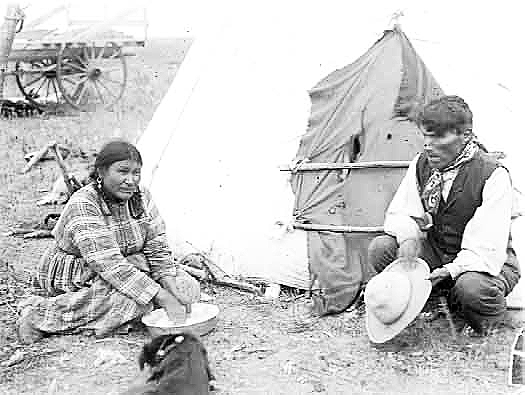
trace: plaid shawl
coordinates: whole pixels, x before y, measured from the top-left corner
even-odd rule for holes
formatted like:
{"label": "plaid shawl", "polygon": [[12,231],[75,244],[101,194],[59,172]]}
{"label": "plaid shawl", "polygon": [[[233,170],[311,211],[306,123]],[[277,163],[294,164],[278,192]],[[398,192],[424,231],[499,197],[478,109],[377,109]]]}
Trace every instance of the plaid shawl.
{"label": "plaid shawl", "polygon": [[40,329],[49,332],[61,332],[84,328],[93,328],[102,333],[108,332],[126,322],[142,315],[153,308],[152,299],[161,286],[156,282],[164,276],[177,276],[177,269],[173,261],[165,234],[165,225],[147,190],[141,189],[144,212],[139,218],[133,218],[127,202],[111,203],[101,198],[92,183],[78,191],[71,197],[53,231],[55,242],[43,255],[38,265],[33,284],[35,293],[44,296],[33,308],[33,324]]}

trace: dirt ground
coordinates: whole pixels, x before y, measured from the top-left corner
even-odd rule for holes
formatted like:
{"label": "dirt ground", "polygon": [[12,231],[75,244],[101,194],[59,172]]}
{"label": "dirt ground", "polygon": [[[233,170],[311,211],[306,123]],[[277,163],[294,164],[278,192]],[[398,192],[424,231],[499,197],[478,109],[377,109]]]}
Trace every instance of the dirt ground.
{"label": "dirt ground", "polygon": [[[367,338],[363,316],[355,311],[318,319],[308,313],[309,297],[286,291],[278,300],[270,301],[237,290],[203,284],[203,288],[221,309],[217,328],[203,339],[217,380],[216,394],[500,394],[516,393],[521,389],[507,386],[510,348],[517,329],[523,326],[525,319],[524,311],[510,311],[503,325],[491,337],[471,338],[460,334],[454,337],[444,316],[428,324],[419,318],[396,338],[381,346],[374,346]],[[41,117],[0,120],[0,225],[0,394],[87,394],[92,395],[117,394],[141,377],[136,361],[140,348],[150,337],[144,330],[100,339],[83,335],[52,337],[30,347],[19,344],[15,335],[16,301],[25,291],[24,276],[35,264],[50,239],[28,239],[4,235],[12,228],[20,225],[33,226],[40,224],[47,213],[60,212],[61,206],[36,206],[35,202],[49,189],[60,172],[53,161],[40,162],[27,174],[20,173],[25,164],[24,154],[38,149],[52,139],[74,148],[73,154],[66,160],[70,166],[84,167],[88,161],[79,155],[93,153],[110,137],[123,136],[133,140],[143,131],[175,74],[186,43],[180,40],[152,40],[129,61],[129,85],[123,99],[114,110],[88,114],[75,112]],[[100,357],[108,351],[119,357],[112,361]],[[19,357],[18,363],[7,366],[14,356]]]}

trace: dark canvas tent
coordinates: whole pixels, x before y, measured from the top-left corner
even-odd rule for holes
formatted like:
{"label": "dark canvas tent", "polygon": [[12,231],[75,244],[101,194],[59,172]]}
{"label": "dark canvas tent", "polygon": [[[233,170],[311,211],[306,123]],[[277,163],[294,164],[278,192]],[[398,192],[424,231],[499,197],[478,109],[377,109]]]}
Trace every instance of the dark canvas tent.
{"label": "dark canvas tent", "polygon": [[[441,89],[401,29],[396,27],[388,31],[363,55],[353,63],[330,74],[309,91],[312,104],[307,133],[302,137],[295,162],[299,170],[294,173],[292,184],[296,199],[294,215],[296,223],[314,229],[308,232],[308,253],[310,274],[321,290],[321,296],[318,300],[321,312],[338,312],[349,306],[357,295],[361,285],[367,278],[366,249],[375,232],[358,232],[340,233],[324,231],[314,225],[347,225],[356,228],[382,226],[385,211],[406,169],[402,164],[392,163],[392,167],[376,167],[373,161],[409,161],[421,148],[421,138],[415,125],[409,118],[418,105],[442,94]],[[316,163],[340,164],[359,163],[365,168],[329,170],[312,170]]]}

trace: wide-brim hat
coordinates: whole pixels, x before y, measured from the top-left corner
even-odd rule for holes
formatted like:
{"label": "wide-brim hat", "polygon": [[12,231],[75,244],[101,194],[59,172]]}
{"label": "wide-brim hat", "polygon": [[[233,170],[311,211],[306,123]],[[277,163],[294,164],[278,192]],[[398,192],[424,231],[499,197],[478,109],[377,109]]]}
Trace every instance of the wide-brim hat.
{"label": "wide-brim hat", "polygon": [[422,310],[430,294],[432,287],[431,281],[428,279],[430,272],[428,264],[420,258],[399,258],[393,262],[369,281],[365,290],[366,326],[370,340],[375,343],[383,343],[393,338],[412,322]]}

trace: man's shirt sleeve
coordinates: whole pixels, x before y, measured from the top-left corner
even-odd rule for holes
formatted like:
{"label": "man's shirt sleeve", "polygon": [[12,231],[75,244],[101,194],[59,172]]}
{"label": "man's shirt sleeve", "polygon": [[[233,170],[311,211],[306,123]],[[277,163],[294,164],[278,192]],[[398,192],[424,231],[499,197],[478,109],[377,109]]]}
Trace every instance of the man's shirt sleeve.
{"label": "man's shirt sleeve", "polygon": [[395,236],[399,244],[408,239],[422,239],[422,233],[419,227],[413,218],[424,218],[425,214],[423,206],[421,202],[418,190],[416,175],[416,167],[419,154],[411,163],[394,196],[387,210],[385,218],[384,227],[385,233]]}

